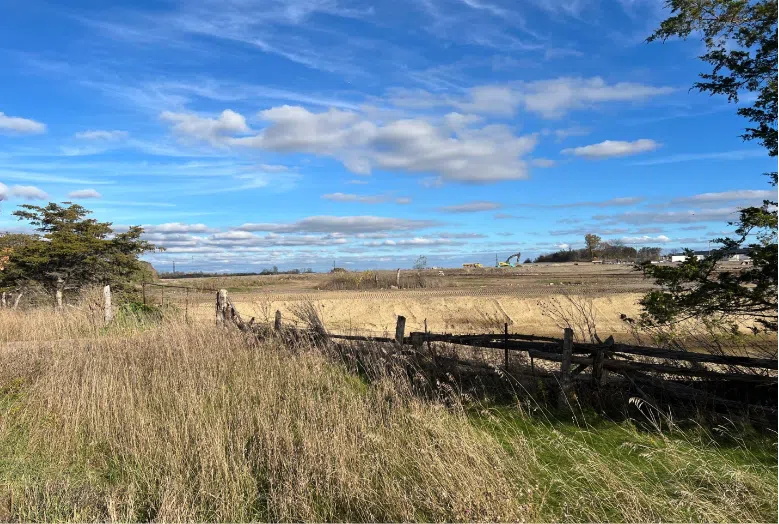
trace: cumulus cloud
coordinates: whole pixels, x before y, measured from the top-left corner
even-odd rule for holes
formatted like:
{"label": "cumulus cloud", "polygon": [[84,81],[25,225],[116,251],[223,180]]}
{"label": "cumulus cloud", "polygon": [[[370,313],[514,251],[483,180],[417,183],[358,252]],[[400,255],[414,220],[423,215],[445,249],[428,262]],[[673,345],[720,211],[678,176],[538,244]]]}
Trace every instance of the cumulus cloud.
{"label": "cumulus cloud", "polygon": [[302,107],[285,105],[261,111],[258,116],[268,124],[253,136],[235,137],[230,135],[248,132],[244,118],[228,110],[217,120],[181,113],[163,113],[163,119],[173,123],[174,133],[218,145],[242,146],[280,152],[298,152],[335,157],[349,170],[358,174],[369,174],[376,168],[422,174],[435,173],[445,179],[479,183],[527,178],[527,163],[521,158],[533,149],[538,141],[535,135],[517,136],[505,125],[468,126],[468,121],[459,120],[458,129],[452,129],[452,120],[458,120],[450,115],[449,123],[418,118],[393,120],[376,124],[355,112],[336,109],[315,113]]}
{"label": "cumulus cloud", "polygon": [[316,233],[343,233],[347,234],[380,232],[385,231],[407,231],[427,228],[439,225],[437,221],[407,219],[387,217],[369,216],[312,216],[290,223],[247,223],[235,228],[241,231],[289,232]]}
{"label": "cumulus cloud", "polygon": [[88,131],[79,132],[74,135],[76,138],[84,140],[105,141],[115,141],[124,139],[128,137],[128,132],[119,130],[86,130]]}
{"label": "cumulus cloud", "polygon": [[77,199],[95,199],[102,198],[102,195],[97,191],[93,189],[84,189],[80,190],[75,190],[68,193],[68,198]]}
{"label": "cumulus cloud", "polygon": [[46,125],[37,121],[25,118],[9,116],[2,112],[0,112],[0,132],[5,132],[19,134],[40,134],[46,132]]}
{"label": "cumulus cloud", "polygon": [[502,204],[496,202],[486,201],[472,201],[466,203],[440,207],[437,210],[441,212],[450,213],[467,213],[487,211],[501,208]]}
{"label": "cumulus cloud", "polygon": [[208,118],[189,113],[178,113],[167,111],[161,113],[160,118],[164,121],[172,124],[172,129],[175,134],[183,137],[192,138],[205,141],[213,145],[220,145],[224,143],[226,138],[231,135],[247,133],[251,131],[242,115],[226,108],[217,118]]}
{"label": "cumulus cloud", "polygon": [[577,156],[593,159],[627,156],[652,151],[660,147],[662,145],[652,139],[640,139],[633,141],[617,141],[607,140],[600,143],[573,148],[567,148],[562,151],[563,154],[571,154]]}
{"label": "cumulus cloud", "polygon": [[0,183],[0,201],[7,200],[11,198],[20,198],[26,200],[44,200],[49,199],[49,195],[44,191],[34,186],[30,186],[16,185],[9,187],[4,184]]}

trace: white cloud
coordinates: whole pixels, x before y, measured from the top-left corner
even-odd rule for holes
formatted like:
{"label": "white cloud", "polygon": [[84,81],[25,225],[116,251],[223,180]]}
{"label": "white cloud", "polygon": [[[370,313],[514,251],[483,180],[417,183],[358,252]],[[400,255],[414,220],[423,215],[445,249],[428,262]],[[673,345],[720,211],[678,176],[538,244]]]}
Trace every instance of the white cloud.
{"label": "white cloud", "polygon": [[630,245],[643,244],[662,243],[667,243],[672,241],[670,238],[664,235],[659,235],[655,237],[645,235],[641,236],[629,236],[621,237],[620,240],[622,243]]}
{"label": "white cloud", "polygon": [[391,247],[396,246],[400,247],[409,246],[424,246],[447,245],[461,245],[464,243],[458,240],[446,238],[415,237],[410,239],[393,240],[391,239],[380,241],[376,241],[365,243],[364,246],[375,247]]}
{"label": "white cloud", "polygon": [[34,186],[30,186],[16,185],[9,187],[4,184],[0,183],[0,201],[7,200],[11,198],[19,198],[27,200],[44,200],[49,199],[49,195],[44,191]]}
{"label": "white cloud", "polygon": [[501,208],[502,204],[496,202],[486,201],[473,201],[462,204],[439,207],[438,211],[449,213],[466,213],[487,211]]}
{"label": "white cloud", "polygon": [[218,121],[190,114],[163,113],[163,119],[174,123],[173,132],[219,145],[223,144],[249,147],[280,152],[299,152],[330,156],[342,162],[347,169],[358,174],[369,174],[375,168],[424,174],[435,173],[446,179],[478,183],[527,178],[527,164],[521,157],[531,151],[537,143],[536,135],[515,136],[506,125],[486,125],[482,127],[462,127],[453,131],[449,124],[421,119],[399,119],[377,124],[354,112],[333,109],[315,114],[302,107],[285,105],[262,111],[258,115],[269,124],[256,135],[237,138],[228,135],[248,132],[243,116],[231,112],[229,119],[223,114]]}
{"label": "white cloud", "polygon": [[322,199],[338,202],[355,202],[372,204],[386,202],[389,196],[385,195],[364,195],[348,194],[337,192],[338,193],[333,193],[322,195]]}
{"label": "white cloud", "polygon": [[657,87],[629,82],[621,82],[613,84],[609,84],[599,77],[585,78],[563,77],[557,79],[533,82],[527,85],[523,97],[523,102],[526,109],[539,114],[546,118],[558,118],[571,110],[591,107],[598,104],[614,102],[639,101],[652,97],[669,94],[675,90],[669,87]]}
{"label": "white cloud", "polygon": [[93,189],[84,189],[80,190],[75,190],[68,193],[68,198],[77,199],[93,199],[102,198],[102,195],[97,191]]}
{"label": "white cloud", "polygon": [[569,148],[562,150],[562,154],[571,154],[577,156],[593,159],[627,156],[652,151],[660,147],[660,144],[650,139],[640,139],[633,141],[617,141],[607,140],[600,143],[573,148]]}
{"label": "white cloud", "polygon": [[559,208],[582,207],[599,207],[601,208],[627,206],[634,205],[644,201],[644,197],[618,197],[600,201],[584,201],[554,204],[524,204],[533,207]]}
{"label": "white cloud", "polygon": [[110,141],[122,140],[128,137],[128,132],[119,130],[88,130],[74,134],[76,138],[85,140]]}
{"label": "white cloud", "polygon": [[293,232],[316,233],[365,233],[387,231],[407,231],[432,227],[440,224],[434,221],[372,216],[311,216],[292,223],[246,223],[235,229],[242,231]]}
{"label": "white cloud", "polygon": [[[558,77],[558,78],[528,82],[519,82],[476,86],[466,90],[464,96],[443,96],[421,90],[394,89],[390,91],[390,101],[399,107],[416,108],[451,107],[476,114],[513,115],[520,109],[537,114],[546,119],[558,119],[573,110],[593,108],[603,104],[643,101],[653,97],[665,95],[675,92],[674,88],[664,86],[658,87],[632,82],[621,82],[610,84],[599,77],[584,78],[580,77]],[[582,134],[580,127],[572,134]],[[558,138],[564,138],[562,133]]]}
{"label": "white cloud", "polygon": [[335,193],[325,194],[320,198],[327,200],[338,202],[353,202],[371,204],[385,203],[393,199],[395,203],[403,205],[411,203],[411,198],[405,197],[399,197],[392,199],[391,195],[387,194],[371,195],[361,195],[337,192]]}
{"label": "white cloud", "polygon": [[40,134],[46,132],[46,125],[37,121],[19,117],[11,117],[0,111],[0,132],[4,132],[23,134]]}
{"label": "white cloud", "polygon": [[216,119],[203,117],[189,113],[177,113],[166,111],[161,113],[160,118],[164,121],[172,124],[172,129],[174,133],[180,136],[193,138],[208,142],[213,145],[223,144],[226,137],[230,135],[247,133],[251,131],[242,115],[226,108]]}
{"label": "white cloud", "polygon": [[144,225],[143,227],[145,232],[150,233],[168,234],[179,233],[205,233],[213,230],[204,224],[186,224],[178,222],[173,223],[166,223],[155,225]]}
{"label": "white cloud", "polygon": [[752,200],[756,200],[760,201],[768,199],[776,200],[777,196],[777,191],[773,190],[732,190],[734,191],[716,192],[710,192],[684,197],[676,198],[671,200],[671,204],[688,203],[727,202],[729,201]]}
{"label": "white cloud", "polygon": [[735,219],[740,208],[734,207],[681,211],[661,212],[646,212],[642,211],[628,212],[612,215],[596,215],[591,218],[607,224],[629,224],[640,225],[658,223],[690,223],[716,221],[717,222],[724,222]]}

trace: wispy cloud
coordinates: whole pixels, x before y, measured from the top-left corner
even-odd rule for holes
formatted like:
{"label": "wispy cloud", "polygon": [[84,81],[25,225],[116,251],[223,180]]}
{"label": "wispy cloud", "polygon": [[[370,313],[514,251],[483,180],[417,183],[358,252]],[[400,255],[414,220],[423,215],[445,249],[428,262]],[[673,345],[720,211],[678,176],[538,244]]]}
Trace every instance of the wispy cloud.
{"label": "wispy cloud", "polygon": [[488,211],[499,209],[503,207],[501,203],[489,201],[472,201],[461,204],[444,206],[437,208],[438,211],[446,213],[470,213]]}
{"label": "wispy cloud", "polygon": [[672,155],[664,157],[632,162],[631,165],[642,166],[646,166],[666,164],[683,162],[711,160],[716,161],[744,160],[750,158],[767,157],[765,150],[736,150],[732,151]]}
{"label": "wispy cloud", "polygon": [[97,199],[102,198],[102,195],[97,191],[93,189],[83,189],[79,190],[75,190],[68,193],[68,198],[75,199]]}

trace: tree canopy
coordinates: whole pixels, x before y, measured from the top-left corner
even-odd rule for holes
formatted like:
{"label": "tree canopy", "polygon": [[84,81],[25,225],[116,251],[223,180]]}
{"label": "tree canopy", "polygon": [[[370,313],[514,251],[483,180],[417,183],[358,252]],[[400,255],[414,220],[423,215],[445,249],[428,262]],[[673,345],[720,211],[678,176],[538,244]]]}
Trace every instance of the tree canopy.
{"label": "tree canopy", "polygon": [[39,286],[52,293],[79,289],[88,284],[109,284],[118,288],[125,286],[144,270],[138,255],[157,249],[154,245],[140,238],[144,230],[138,226],[130,227],[126,232],[116,233],[108,222],[100,222],[87,216],[91,213],[79,205],[66,202],[66,207],[52,202],[44,207],[23,204],[13,215],[33,226],[37,233],[24,235],[4,235],[0,244],[6,258],[0,276],[0,286],[7,288],[14,287]]}
{"label": "tree canopy", "polygon": [[[734,238],[718,238],[713,241],[721,246],[700,261],[691,256],[677,267],[642,266],[643,273],[655,279],[660,289],[649,293],[641,302],[644,308],[643,321],[648,324],[666,324],[689,318],[703,318],[735,324],[737,317],[750,316],[755,322],[755,330],[777,331],[777,202],[766,199],[762,205],[740,209],[738,221],[730,224],[736,227]],[[693,88],[712,94],[724,95],[732,102],[738,102],[743,93],[755,93],[753,104],[737,108],[738,114],[747,118],[750,123],[742,136],[746,140],[756,140],[766,149],[769,156],[777,157],[777,0],[667,0],[666,5],[673,13],[648,40],[665,40],[672,37],[688,38],[692,34],[700,34],[707,51],[700,58],[712,66],[711,72],[702,73]],[[719,261],[745,246],[752,261],[752,267],[742,271],[723,271]],[[770,174],[772,185],[776,186],[777,172]]]}

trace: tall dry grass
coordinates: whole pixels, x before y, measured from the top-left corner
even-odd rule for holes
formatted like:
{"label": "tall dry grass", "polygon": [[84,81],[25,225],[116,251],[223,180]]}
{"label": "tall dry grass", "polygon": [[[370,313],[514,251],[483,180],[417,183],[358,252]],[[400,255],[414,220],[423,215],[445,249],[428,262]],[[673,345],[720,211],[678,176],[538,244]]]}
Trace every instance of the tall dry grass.
{"label": "tall dry grass", "polygon": [[[697,520],[759,521],[776,519],[776,468],[745,446],[725,449],[710,440],[636,431],[632,426],[558,424],[521,411],[469,406],[453,398],[446,404],[416,398],[405,381],[384,376],[366,383],[312,348],[303,347],[293,354],[273,340],[258,345],[237,332],[166,318],[155,326],[101,328],[76,342],[40,342],[24,347],[0,345],[0,485],[6,485],[7,518],[23,520],[144,520],[178,521],[315,520],[395,521],[550,520]],[[68,333],[74,318],[60,324],[54,319],[51,335]],[[42,319],[30,316],[14,320],[19,326]]]}

